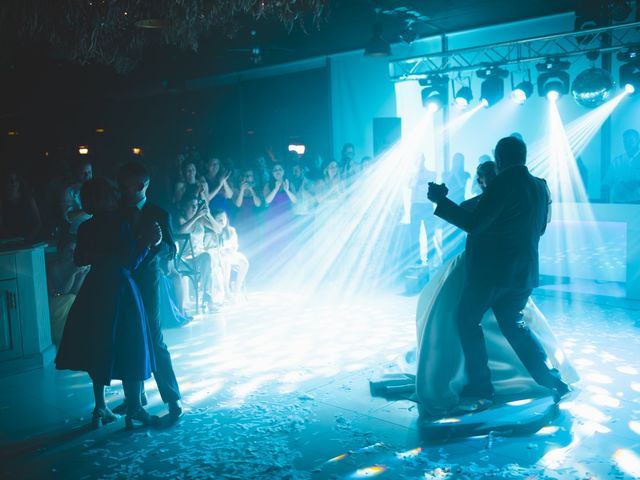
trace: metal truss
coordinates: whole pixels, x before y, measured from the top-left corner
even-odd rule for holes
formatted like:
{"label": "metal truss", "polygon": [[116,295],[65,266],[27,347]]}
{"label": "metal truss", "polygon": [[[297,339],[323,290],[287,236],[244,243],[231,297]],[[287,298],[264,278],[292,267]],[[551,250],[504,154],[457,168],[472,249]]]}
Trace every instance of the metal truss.
{"label": "metal truss", "polygon": [[392,81],[423,79],[433,75],[441,75],[478,70],[494,66],[506,66],[534,62],[541,62],[551,58],[565,58],[585,55],[591,52],[598,53],[613,52],[631,47],[640,47],[640,21],[577,32],[569,32],[541,37],[530,38],[484,46],[434,53],[397,60],[390,62],[390,73]]}

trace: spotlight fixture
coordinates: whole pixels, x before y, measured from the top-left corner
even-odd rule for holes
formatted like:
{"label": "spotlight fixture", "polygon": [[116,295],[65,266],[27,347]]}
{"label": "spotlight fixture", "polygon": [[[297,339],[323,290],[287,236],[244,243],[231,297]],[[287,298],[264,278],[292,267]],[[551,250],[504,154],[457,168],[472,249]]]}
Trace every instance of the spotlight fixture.
{"label": "spotlight fixture", "polygon": [[531,96],[533,92],[533,88],[534,88],[532,83],[528,81],[524,81],[515,86],[512,92],[512,96],[513,100],[520,104],[522,104]]}
{"label": "spotlight fixture", "polygon": [[519,104],[523,104],[527,99],[531,97],[534,88],[531,79],[531,73],[527,68],[526,72],[526,76],[523,77],[523,80],[516,84],[515,79],[514,73],[511,74],[511,80],[512,92],[511,96],[514,101]]}
{"label": "spotlight fixture", "polygon": [[480,101],[486,107],[491,107],[500,101],[504,96],[504,79],[508,77],[508,73],[506,70],[496,67],[490,67],[477,72],[477,76],[482,79]]}
{"label": "spotlight fixture", "polygon": [[417,31],[413,27],[413,22],[410,20],[406,22],[406,23],[403,29],[400,33],[400,37],[406,44],[411,45],[419,36]]}
{"label": "spotlight fixture", "polygon": [[594,108],[606,102],[612,96],[614,85],[614,81],[610,73],[601,68],[591,68],[579,74],[574,80],[572,86],[572,94],[577,103],[588,108]]}
{"label": "spotlight fixture", "polygon": [[421,93],[423,106],[429,111],[433,113],[438,111],[446,105],[448,100],[448,81],[447,77],[434,76],[420,81],[419,84],[425,87]]}
{"label": "spotlight fixture", "polygon": [[455,97],[456,104],[460,107],[463,108],[467,106],[472,102],[473,96],[471,88],[466,86],[463,86],[456,92]]}
{"label": "spotlight fixture", "polygon": [[471,102],[473,98],[473,95],[471,87],[471,78],[467,77],[469,78],[464,79],[460,78],[456,79],[452,79],[451,83],[452,89],[454,93],[454,99],[457,107],[462,109],[468,106]]}
{"label": "spotlight fixture", "polygon": [[568,93],[570,88],[570,77],[567,71],[570,67],[570,63],[566,61],[562,61],[558,59],[550,59],[545,62],[535,65],[539,73],[537,81],[538,91],[539,95],[553,101]]}
{"label": "spotlight fixture", "polygon": [[621,62],[623,62],[619,70],[619,74],[620,84],[628,94],[632,94],[640,90],[640,52],[636,49],[632,49],[627,51],[619,52],[616,58]]}
{"label": "spotlight fixture", "polygon": [[89,148],[86,146],[79,146],[78,149],[78,153],[81,155],[88,155],[89,152]]}
{"label": "spotlight fixture", "polygon": [[132,147],[132,153],[137,156],[138,156],[142,154],[142,148],[140,147]]}
{"label": "spotlight fixture", "polygon": [[372,37],[366,45],[364,55],[372,57],[387,57],[391,55],[391,50],[390,45],[382,36],[382,23],[378,21],[373,28],[373,33]]}

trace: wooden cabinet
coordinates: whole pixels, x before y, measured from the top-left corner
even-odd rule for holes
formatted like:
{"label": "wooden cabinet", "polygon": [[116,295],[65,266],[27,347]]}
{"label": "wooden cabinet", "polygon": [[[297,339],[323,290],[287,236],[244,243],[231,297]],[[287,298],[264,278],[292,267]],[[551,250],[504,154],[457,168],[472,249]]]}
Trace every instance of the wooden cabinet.
{"label": "wooden cabinet", "polygon": [[55,355],[55,349],[52,344],[51,337],[44,253],[45,243],[11,248],[5,246],[0,249],[0,376],[35,368],[51,363]]}

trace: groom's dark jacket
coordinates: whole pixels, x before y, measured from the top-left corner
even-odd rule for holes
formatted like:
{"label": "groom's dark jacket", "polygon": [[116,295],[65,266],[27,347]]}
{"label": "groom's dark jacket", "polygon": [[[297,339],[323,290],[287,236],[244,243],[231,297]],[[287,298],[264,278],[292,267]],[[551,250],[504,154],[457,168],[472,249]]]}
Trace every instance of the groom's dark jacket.
{"label": "groom's dark jacket", "polygon": [[548,187],[545,181],[530,174],[526,166],[511,167],[500,173],[484,192],[474,211],[468,212],[447,198],[440,201],[435,211],[436,215],[467,232],[465,260],[467,281],[498,287],[517,288],[533,288],[538,286],[539,274],[539,260],[538,251],[539,239],[544,232],[548,221],[551,201]]}

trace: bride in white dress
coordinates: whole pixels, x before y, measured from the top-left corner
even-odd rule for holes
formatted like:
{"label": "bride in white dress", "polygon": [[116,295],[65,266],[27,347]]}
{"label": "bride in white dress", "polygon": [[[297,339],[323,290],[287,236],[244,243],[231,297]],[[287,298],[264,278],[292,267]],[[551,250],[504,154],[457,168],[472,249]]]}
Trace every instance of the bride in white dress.
{"label": "bride in white dress", "polygon": [[[464,252],[440,268],[420,294],[418,302],[416,319],[417,337],[416,394],[421,415],[435,416],[456,410],[459,400],[459,395],[466,382],[463,353],[455,320],[455,313],[464,282]],[[536,397],[549,394],[548,389],[540,386],[533,380],[500,330],[494,314],[490,311],[485,314],[482,324],[488,353],[492,382],[496,396]],[[535,333],[543,346],[552,366],[557,369],[566,382],[573,383],[578,380],[577,374],[568,361],[542,313],[530,298],[524,313],[524,319],[529,328]]]}

